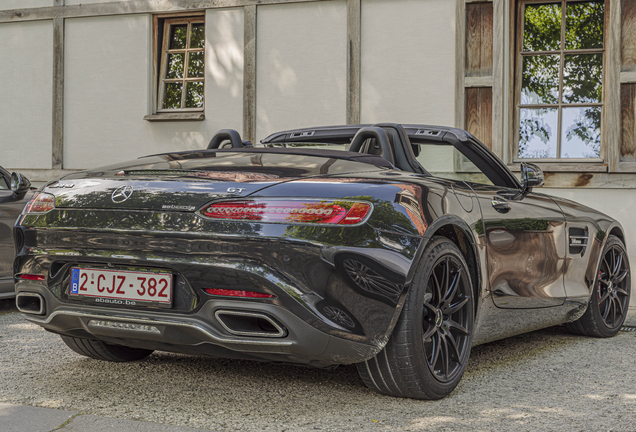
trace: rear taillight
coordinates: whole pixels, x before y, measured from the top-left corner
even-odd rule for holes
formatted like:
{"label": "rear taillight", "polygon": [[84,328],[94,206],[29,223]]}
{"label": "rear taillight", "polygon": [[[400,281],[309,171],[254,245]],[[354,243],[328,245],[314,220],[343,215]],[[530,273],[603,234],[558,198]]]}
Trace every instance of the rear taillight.
{"label": "rear taillight", "polygon": [[273,199],[255,199],[251,200],[233,200],[216,202],[203,208],[200,213],[205,217],[217,220],[253,221],[269,223],[332,224],[347,225],[353,225],[363,222],[369,215],[372,208],[370,203],[347,201],[303,200]]}
{"label": "rear taillight", "polygon": [[233,297],[252,298],[275,298],[274,295],[264,293],[248,291],[239,290],[219,289],[215,289],[207,288],[203,290],[212,295]]}
{"label": "rear taillight", "polygon": [[46,193],[40,192],[33,196],[33,197],[26,206],[24,212],[25,214],[40,213],[45,213],[55,208],[55,199],[54,195]]}

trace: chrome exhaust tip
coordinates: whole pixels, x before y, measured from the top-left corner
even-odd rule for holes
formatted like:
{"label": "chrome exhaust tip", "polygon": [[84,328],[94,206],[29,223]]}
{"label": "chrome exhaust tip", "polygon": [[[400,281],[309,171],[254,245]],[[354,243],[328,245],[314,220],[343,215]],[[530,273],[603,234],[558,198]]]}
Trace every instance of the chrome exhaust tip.
{"label": "chrome exhaust tip", "polygon": [[218,310],[214,313],[216,318],[226,331],[234,335],[279,338],[287,336],[287,330],[273,319],[263,313],[242,311],[226,310]]}
{"label": "chrome exhaust tip", "polygon": [[37,315],[44,315],[45,311],[45,301],[43,297],[38,293],[26,292],[18,292],[16,295],[16,306],[19,311],[23,313]]}

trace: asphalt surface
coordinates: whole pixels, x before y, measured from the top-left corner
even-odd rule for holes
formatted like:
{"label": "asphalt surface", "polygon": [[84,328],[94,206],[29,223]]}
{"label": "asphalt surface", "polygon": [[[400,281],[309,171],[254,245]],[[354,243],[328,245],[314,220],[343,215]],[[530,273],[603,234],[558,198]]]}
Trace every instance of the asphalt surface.
{"label": "asphalt surface", "polygon": [[[526,431],[636,431],[636,331],[623,331],[610,340],[574,336],[558,327],[474,347],[466,373],[458,388],[445,400],[432,402],[395,398],[376,394],[365,387],[353,366],[322,370],[291,366],[181,355],[159,352],[139,363],[115,364],[88,359],[71,352],[57,336],[25,321],[8,300],[0,300],[0,431],[136,431],[185,432],[199,429],[218,431],[418,431],[441,430]],[[636,330],[636,313],[632,311],[627,324]]]}

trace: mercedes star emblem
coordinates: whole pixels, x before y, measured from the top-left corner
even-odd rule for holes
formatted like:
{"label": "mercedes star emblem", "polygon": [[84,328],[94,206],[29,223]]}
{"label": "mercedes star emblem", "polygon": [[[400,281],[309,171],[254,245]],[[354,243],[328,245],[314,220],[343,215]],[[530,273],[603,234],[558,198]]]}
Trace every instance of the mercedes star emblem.
{"label": "mercedes star emblem", "polygon": [[132,195],[133,191],[133,187],[129,185],[125,185],[118,188],[114,190],[111,197],[113,202],[116,203],[120,203],[126,201]]}

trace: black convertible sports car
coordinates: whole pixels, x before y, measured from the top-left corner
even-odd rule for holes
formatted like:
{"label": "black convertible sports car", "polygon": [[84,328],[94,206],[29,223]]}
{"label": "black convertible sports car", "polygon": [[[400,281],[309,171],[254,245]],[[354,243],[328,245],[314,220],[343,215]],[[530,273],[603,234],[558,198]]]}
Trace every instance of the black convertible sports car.
{"label": "black convertible sports car", "polygon": [[487,148],[464,130],[430,126],[379,124],[311,128],[274,133],[257,148],[229,129],[214,136],[207,150],[161,154],[68,176],[46,184],[27,206],[15,225],[17,306],[27,319],[61,336],[71,349],[86,356],[109,361],[138,361],[156,350],[322,366],[355,363],[366,385],[380,393],[431,400],[443,397],[454,389],[466,368],[471,346],[565,322],[574,332],[597,337],[613,336],[622,326],[630,300],[630,276],[623,228],[612,218],[576,203],[532,191],[543,183],[542,170],[531,164],[521,164],[521,182]]}

